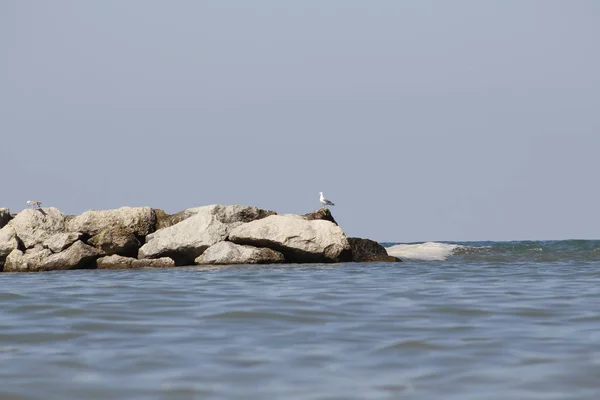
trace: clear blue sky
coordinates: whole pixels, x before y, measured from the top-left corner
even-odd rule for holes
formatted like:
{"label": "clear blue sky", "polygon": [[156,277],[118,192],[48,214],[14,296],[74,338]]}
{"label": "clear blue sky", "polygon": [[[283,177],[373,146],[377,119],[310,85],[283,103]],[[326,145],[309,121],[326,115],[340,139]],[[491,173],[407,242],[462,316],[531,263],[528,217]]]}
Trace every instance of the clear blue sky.
{"label": "clear blue sky", "polygon": [[0,205],[19,212],[31,198],[73,214],[93,209],[148,205],[174,212],[193,206],[217,203],[251,204],[285,213],[304,213],[318,208],[318,191],[338,204],[332,210],[347,234],[388,241],[600,238],[600,51],[600,2],[539,0],[473,1],[279,1],[153,1],[147,0],[55,1],[1,0],[0,11]]}

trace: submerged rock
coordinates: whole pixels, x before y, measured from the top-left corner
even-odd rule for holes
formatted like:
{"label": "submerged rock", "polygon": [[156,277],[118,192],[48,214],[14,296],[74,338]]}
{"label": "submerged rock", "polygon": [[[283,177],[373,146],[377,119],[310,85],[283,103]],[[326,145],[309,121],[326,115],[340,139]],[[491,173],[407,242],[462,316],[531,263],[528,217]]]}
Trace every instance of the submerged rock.
{"label": "submerged rock", "polygon": [[274,212],[250,206],[232,205],[234,206],[212,205],[186,210],[190,216],[175,224],[159,230],[147,236],[145,244],[139,249],[138,258],[143,259],[149,258],[170,257],[175,260],[177,265],[189,265],[209,247],[227,238],[230,230],[243,223],[269,215]]}
{"label": "submerged rock", "polygon": [[198,264],[224,265],[231,264],[256,264],[285,263],[285,258],[281,253],[268,248],[260,248],[244,245],[239,245],[226,241],[222,241],[210,247],[202,254],[196,258],[195,263]]}
{"label": "submerged rock", "polygon": [[340,227],[331,222],[323,220],[309,220],[299,215],[275,215],[244,224],[232,230],[229,235],[229,240],[237,244],[248,245],[259,247],[267,247],[281,252],[288,261],[301,263],[308,262],[337,262],[350,261],[351,257],[350,247],[347,239]]}
{"label": "submerged rock", "polygon": [[398,258],[388,254],[384,247],[375,241],[369,239],[357,238],[348,238],[352,253],[352,261],[357,262],[397,262],[402,261]]}
{"label": "submerged rock", "polygon": [[171,259],[167,257],[164,257],[156,259],[150,259],[140,260],[133,258],[114,255],[104,257],[97,259],[96,264],[98,269],[120,269],[143,268],[149,267],[154,268],[162,268],[175,267],[175,262]]}

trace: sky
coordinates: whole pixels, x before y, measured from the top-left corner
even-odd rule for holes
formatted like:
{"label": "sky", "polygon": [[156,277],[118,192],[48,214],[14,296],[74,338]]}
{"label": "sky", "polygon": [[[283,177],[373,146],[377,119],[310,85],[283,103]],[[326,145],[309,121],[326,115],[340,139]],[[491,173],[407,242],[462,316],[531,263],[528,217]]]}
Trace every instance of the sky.
{"label": "sky", "polygon": [[306,213],[319,208],[318,191],[337,204],[331,211],[347,235],[396,242],[489,240],[600,239],[600,51],[600,1],[517,0],[489,1],[306,0],[293,2],[274,0],[160,0],[53,0],[0,0],[0,205],[16,213],[26,207],[25,200],[34,199],[69,214],[128,206],[149,206],[171,212],[207,204],[247,204],[286,213]]}

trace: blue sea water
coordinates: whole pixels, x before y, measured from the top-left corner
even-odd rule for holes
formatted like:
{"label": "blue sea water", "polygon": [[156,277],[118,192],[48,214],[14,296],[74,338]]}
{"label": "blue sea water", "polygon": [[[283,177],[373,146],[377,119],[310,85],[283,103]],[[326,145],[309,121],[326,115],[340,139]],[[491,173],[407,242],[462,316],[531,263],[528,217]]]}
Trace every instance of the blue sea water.
{"label": "blue sea water", "polygon": [[200,267],[132,270],[91,270],[24,274],[0,273],[0,399],[435,399],[600,399],[600,241],[508,242],[386,244],[390,253],[402,256],[404,263],[340,264]]}

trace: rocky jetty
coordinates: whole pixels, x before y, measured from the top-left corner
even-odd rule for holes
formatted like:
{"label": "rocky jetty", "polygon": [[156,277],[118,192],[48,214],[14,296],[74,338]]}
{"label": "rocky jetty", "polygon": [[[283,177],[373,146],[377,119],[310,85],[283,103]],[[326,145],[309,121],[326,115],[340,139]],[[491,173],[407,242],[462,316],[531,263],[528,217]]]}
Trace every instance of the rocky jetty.
{"label": "rocky jetty", "polygon": [[14,216],[5,208],[0,208],[0,272],[24,272],[81,269],[141,268],[145,267],[164,268],[188,265],[213,265],[236,264],[371,262],[394,262],[400,260],[387,254],[385,248],[370,239],[347,238],[327,208],[303,215],[289,214],[285,215],[251,206],[233,205],[210,205],[187,209],[170,216],[162,210],[148,207],[124,207],[113,210],[89,210],[77,216],[66,215],[56,208],[26,209]]}

